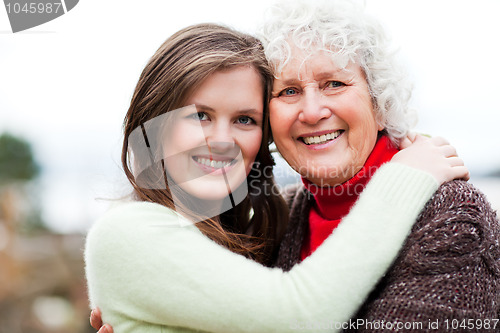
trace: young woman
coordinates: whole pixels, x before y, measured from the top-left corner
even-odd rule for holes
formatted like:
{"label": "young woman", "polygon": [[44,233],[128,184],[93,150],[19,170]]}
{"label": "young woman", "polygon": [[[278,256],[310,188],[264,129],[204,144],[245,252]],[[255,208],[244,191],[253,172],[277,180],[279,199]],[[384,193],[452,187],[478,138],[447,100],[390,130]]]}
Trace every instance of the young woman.
{"label": "young woman", "polygon": [[[117,332],[265,332],[310,331],[313,324],[335,331],[342,328],[391,264],[418,214],[439,185],[433,174],[432,165],[441,164],[445,157],[430,141],[409,147],[396,154],[399,163],[388,163],[375,174],[356,204],[331,236],[310,256],[288,272],[264,267],[273,261],[285,225],[286,208],[273,183],[271,169],[273,162],[269,153],[268,104],[272,78],[261,46],[257,39],[217,25],[201,24],[183,29],[168,39],[153,56],[142,73],[125,120],[125,136],[122,157],[124,169],[133,186],[136,200],[113,208],[95,223],[87,238],[85,257],[91,307],[100,307],[104,321],[112,325]],[[412,167],[414,154],[429,161],[426,172]]]}

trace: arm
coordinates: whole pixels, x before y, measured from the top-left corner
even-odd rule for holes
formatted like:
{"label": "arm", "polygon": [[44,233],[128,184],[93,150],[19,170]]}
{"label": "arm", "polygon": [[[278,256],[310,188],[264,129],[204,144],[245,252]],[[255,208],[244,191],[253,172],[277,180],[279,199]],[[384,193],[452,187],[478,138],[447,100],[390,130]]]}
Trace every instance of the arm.
{"label": "arm", "polygon": [[175,221],[175,213],[165,207],[149,203],[134,203],[110,212],[103,221],[99,221],[88,235],[86,252],[87,276],[93,306],[99,306],[105,315],[103,319],[120,332],[134,324],[124,318],[132,318],[155,325],[178,326],[218,332],[286,332],[298,323],[330,323],[347,321],[393,261],[418,214],[437,187],[437,183],[429,174],[395,163],[383,166],[372,179],[357,203],[336,230],[313,255],[287,273],[277,269],[269,269],[220,247],[204,236],[194,226],[180,227],[165,226],[166,221]]}
{"label": "arm", "polygon": [[[500,325],[498,320],[500,311],[500,224],[485,197],[471,185],[462,181],[454,181],[441,186],[435,196],[426,206],[407,241],[400,256],[377,288],[375,293],[364,306],[356,319],[363,319],[366,323],[375,320],[390,322],[421,323],[423,330],[445,332],[465,331],[498,332]],[[355,332],[374,332],[368,327],[360,328]]]}

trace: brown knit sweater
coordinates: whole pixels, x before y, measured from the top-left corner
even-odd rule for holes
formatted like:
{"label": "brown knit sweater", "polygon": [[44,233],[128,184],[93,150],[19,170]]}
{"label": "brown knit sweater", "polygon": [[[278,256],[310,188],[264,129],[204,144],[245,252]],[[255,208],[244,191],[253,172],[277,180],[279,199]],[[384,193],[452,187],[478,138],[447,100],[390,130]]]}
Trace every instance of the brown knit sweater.
{"label": "brown knit sweater", "polygon": [[[465,181],[455,181],[443,184],[425,206],[406,241],[398,257],[351,321],[346,332],[500,332],[500,275],[500,225],[495,213],[482,193]],[[300,250],[306,233],[309,213],[313,199],[303,186],[288,191],[288,200],[290,208],[290,223],[281,245],[275,266],[288,270],[300,261]]]}

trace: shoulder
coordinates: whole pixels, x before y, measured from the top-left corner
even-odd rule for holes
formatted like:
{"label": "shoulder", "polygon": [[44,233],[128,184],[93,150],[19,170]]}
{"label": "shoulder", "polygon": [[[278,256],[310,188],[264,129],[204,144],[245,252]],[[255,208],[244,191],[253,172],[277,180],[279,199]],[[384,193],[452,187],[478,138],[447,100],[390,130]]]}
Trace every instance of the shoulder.
{"label": "shoulder", "polygon": [[159,204],[148,202],[122,202],[114,205],[99,218],[96,221],[92,226],[91,230],[103,228],[116,228],[121,229],[130,227],[132,225],[147,225],[156,224],[173,225],[186,223],[186,220],[184,219],[173,210]]}
{"label": "shoulder", "polygon": [[284,188],[282,194],[286,202],[289,209],[289,221],[287,229],[287,234],[291,232],[295,234],[297,233],[297,229],[303,229],[307,226],[308,222],[308,218],[309,212],[314,201],[313,196],[305,187],[302,183],[298,183]]}
{"label": "shoulder", "polygon": [[104,214],[99,220],[110,220],[115,218],[124,217],[135,217],[139,215],[143,216],[148,215],[156,216],[161,215],[163,216],[168,215],[174,216],[175,212],[171,209],[159,204],[150,202],[138,201],[130,201],[128,202],[121,202],[114,205],[106,212]]}
{"label": "shoulder", "polygon": [[280,193],[288,205],[290,205],[290,203],[304,187],[301,183],[294,183],[296,184],[291,184],[287,185],[281,189]]}
{"label": "shoulder", "polygon": [[116,204],[94,222],[87,235],[86,244],[86,250],[89,251],[101,249],[106,252],[111,245],[117,248],[132,241],[135,243],[142,240],[149,242],[160,234],[164,237],[182,232],[190,231],[197,228],[191,223],[171,209],[156,203],[144,202],[128,202]]}
{"label": "shoulder", "polygon": [[474,206],[482,210],[491,210],[490,204],[482,192],[469,182],[461,180],[455,180],[441,185],[431,201],[444,202],[451,207],[463,206],[466,205],[471,207]]}
{"label": "shoulder", "polygon": [[288,272],[294,265],[300,261],[300,252],[307,228],[308,224],[308,214],[311,204],[309,192],[307,191],[302,183],[290,185],[282,189],[282,194],[289,208],[289,220],[288,225],[279,247],[278,257],[274,265]]}
{"label": "shoulder", "polygon": [[446,183],[440,186],[434,195],[425,206],[418,219],[407,242],[410,254],[407,258],[412,260],[415,268],[439,270],[444,272],[469,265],[477,265],[485,263],[494,272],[500,276],[500,225],[495,212],[484,195],[470,183],[458,180]]}
{"label": "shoulder", "polygon": [[433,196],[428,202],[420,215],[419,220],[424,224],[432,219],[438,224],[433,227],[439,226],[444,224],[454,226],[465,224],[478,229],[483,233],[487,230],[487,236],[491,233],[498,232],[500,227],[496,213],[492,208],[485,195],[473,185],[463,180],[456,180],[441,185]]}
{"label": "shoulder", "polygon": [[280,194],[284,199],[290,210],[293,206],[297,206],[298,204],[308,200],[309,198],[309,193],[306,189],[302,183],[297,183],[295,184],[291,184],[286,186],[282,189]]}

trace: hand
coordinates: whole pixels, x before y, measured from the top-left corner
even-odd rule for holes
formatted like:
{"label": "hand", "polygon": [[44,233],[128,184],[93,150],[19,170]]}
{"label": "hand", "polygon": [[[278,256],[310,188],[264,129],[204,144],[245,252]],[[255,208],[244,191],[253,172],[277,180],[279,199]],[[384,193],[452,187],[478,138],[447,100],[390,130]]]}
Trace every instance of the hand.
{"label": "hand", "polygon": [[412,133],[401,141],[400,147],[401,151],[394,155],[391,161],[401,163],[429,173],[441,184],[456,179],[461,179],[468,180],[470,177],[469,171],[465,166],[463,160],[458,157],[455,148],[448,143],[443,137],[434,137],[430,138]]}
{"label": "hand", "polygon": [[111,326],[107,324],[103,325],[102,320],[101,313],[99,309],[100,308],[96,308],[92,310],[90,317],[90,323],[92,327],[99,331],[96,333],[113,333],[113,330]]}

